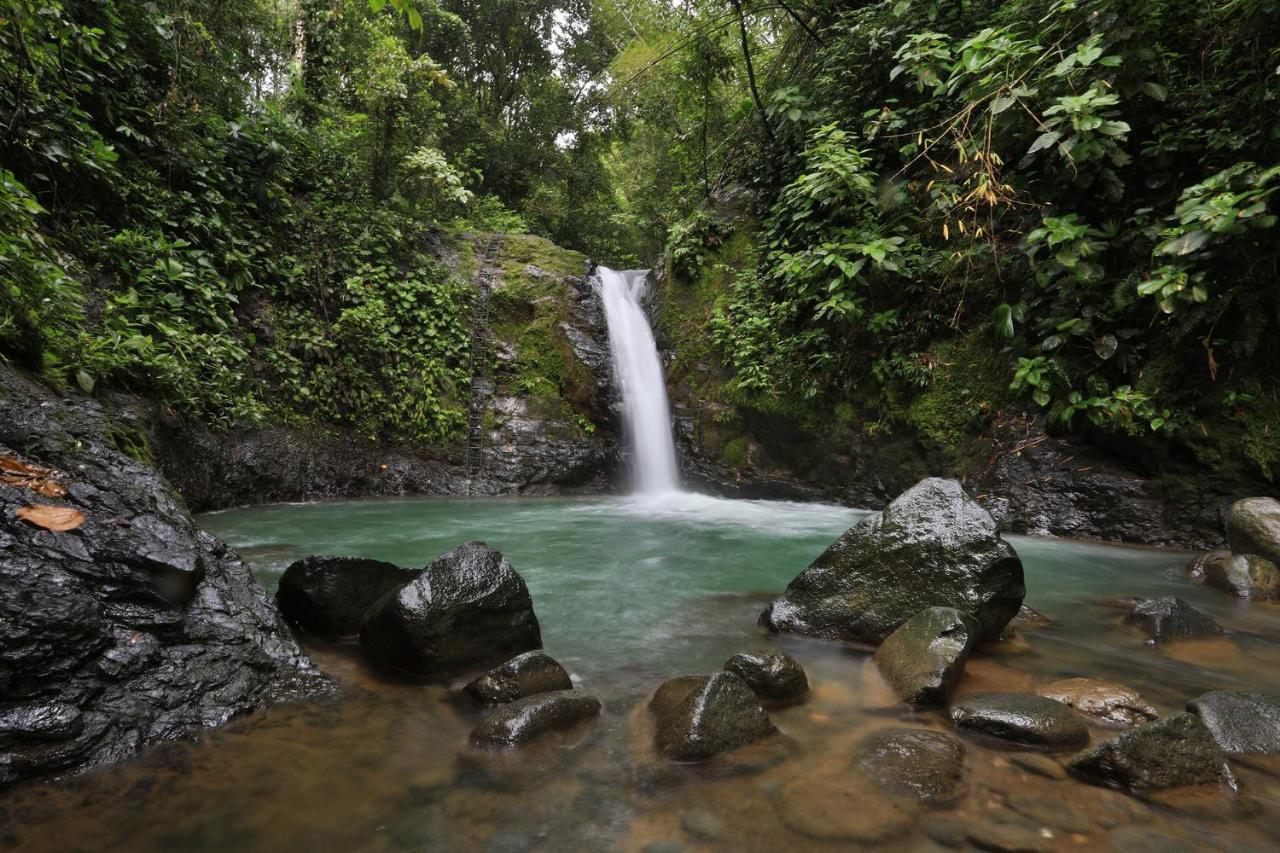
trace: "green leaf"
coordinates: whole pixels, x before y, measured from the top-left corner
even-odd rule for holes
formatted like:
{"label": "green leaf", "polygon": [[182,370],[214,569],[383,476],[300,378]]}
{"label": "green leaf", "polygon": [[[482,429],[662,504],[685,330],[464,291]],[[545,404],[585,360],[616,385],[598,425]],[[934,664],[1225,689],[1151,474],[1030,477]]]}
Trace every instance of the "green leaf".
{"label": "green leaf", "polygon": [[82,369],[76,371],[75,378],[77,384],[85,394],[92,393],[95,385],[95,380],[89,373]]}
{"label": "green leaf", "polygon": [[1050,131],[1042,134],[1033,142],[1027,152],[1029,155],[1048,147],[1056,143],[1062,136],[1061,132],[1054,131]]}

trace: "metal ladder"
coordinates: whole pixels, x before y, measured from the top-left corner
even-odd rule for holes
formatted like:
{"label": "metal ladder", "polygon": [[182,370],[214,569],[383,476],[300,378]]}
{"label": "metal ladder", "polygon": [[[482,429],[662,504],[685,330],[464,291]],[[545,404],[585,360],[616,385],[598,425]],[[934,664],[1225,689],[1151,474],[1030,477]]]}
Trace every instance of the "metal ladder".
{"label": "metal ladder", "polygon": [[492,276],[498,261],[501,244],[501,235],[493,233],[488,243],[476,279],[476,297],[472,321],[470,355],[470,388],[466,458],[467,480],[467,494],[472,495],[474,480],[482,465],[482,453],[484,442],[484,416],[486,409],[486,397],[485,393],[490,341],[490,296]]}

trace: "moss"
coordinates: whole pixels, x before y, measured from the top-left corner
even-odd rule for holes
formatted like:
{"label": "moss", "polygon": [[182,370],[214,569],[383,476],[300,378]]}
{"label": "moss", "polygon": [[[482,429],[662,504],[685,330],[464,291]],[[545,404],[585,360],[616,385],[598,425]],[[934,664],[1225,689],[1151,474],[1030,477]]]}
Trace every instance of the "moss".
{"label": "moss", "polygon": [[748,460],[749,439],[744,436],[729,441],[724,447],[720,457],[722,462],[730,467],[740,469],[746,467]]}
{"label": "moss", "polygon": [[558,277],[576,277],[585,274],[587,262],[586,255],[564,248],[544,238],[531,235],[504,235],[500,252],[501,262],[506,275],[516,278],[530,278],[524,272],[530,265]]}
{"label": "moss", "polygon": [[146,465],[154,466],[154,459],[149,442],[145,434],[139,430],[131,429],[117,424],[110,427],[106,434],[106,438],[120,451],[136,461]]}

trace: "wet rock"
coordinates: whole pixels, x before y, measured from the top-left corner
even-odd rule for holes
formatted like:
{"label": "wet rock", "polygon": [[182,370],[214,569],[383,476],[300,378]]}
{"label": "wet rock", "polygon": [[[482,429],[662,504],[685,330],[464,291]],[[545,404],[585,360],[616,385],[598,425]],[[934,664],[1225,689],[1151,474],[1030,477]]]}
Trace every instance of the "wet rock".
{"label": "wet rock", "polygon": [[1028,606],[1023,604],[1015,615],[1010,624],[1011,627],[1027,629],[1036,629],[1050,626],[1055,623],[1052,618]]}
{"label": "wet rock", "polygon": [[787,587],[787,591],[763,612],[760,622],[771,629],[878,645],[913,615],[931,606],[953,607],[974,615],[981,639],[995,639],[1020,608],[1025,591],[1021,561],[1011,546],[1001,538],[989,513],[965,493],[957,482],[929,477],[899,496],[883,510],[849,529]]}
{"label": "wet rock", "polygon": [[1203,639],[1220,635],[1224,632],[1214,621],[1178,597],[1140,600],[1132,609],[1126,618],[1128,622],[1142,629],[1156,643],[1184,640]]}
{"label": "wet rock", "polygon": [[357,635],[362,620],[371,605],[384,595],[416,578],[421,572],[402,569],[390,563],[369,559],[341,556],[311,556],[295,562],[288,567],[280,580],[276,600],[285,621],[326,640]]}
{"label": "wet rock", "polygon": [[1229,556],[1231,552],[1220,550],[1200,552],[1192,557],[1186,564],[1186,572],[1191,579],[1198,581],[1203,581],[1208,568],[1216,562]]}
{"label": "wet rock", "polygon": [[809,691],[807,677],[801,665],[791,656],[781,652],[771,651],[755,653],[740,653],[733,656],[724,664],[724,670],[736,674],[743,679],[759,698],[770,701],[781,702],[793,701]]}
{"label": "wet rock", "polygon": [[859,742],[854,751],[854,763],[857,770],[886,790],[911,795],[922,803],[937,804],[953,801],[963,792],[965,746],[960,740],[946,733],[921,729],[891,728],[872,733]]}
{"label": "wet rock", "polygon": [[[137,428],[114,418],[97,399],[57,393],[0,367],[0,455],[50,469],[67,494],[52,499],[16,485],[0,484],[0,725],[0,787],[28,778],[73,772],[127,758],[148,745],[190,736],[281,699],[320,695],[333,689],[305,656],[246,565],[221,542],[198,527],[158,472],[121,451],[119,436]],[[16,518],[17,509],[36,503],[57,503],[82,512],[85,522],[71,531],[51,532]]]}
{"label": "wet rock", "polygon": [[1110,831],[1106,837],[1108,849],[1121,853],[1194,853],[1202,848],[1197,845],[1144,826],[1121,826]]}
{"label": "wet rock", "polygon": [[953,608],[935,607],[921,611],[895,630],[876,651],[874,660],[879,670],[901,701],[921,707],[939,707],[945,704],[948,696],[962,674],[965,662],[976,641],[978,626],[969,615]]}
{"label": "wet rock", "polygon": [[540,693],[574,689],[568,673],[559,663],[541,650],[534,650],[517,656],[470,682],[464,687],[464,691],[481,704],[488,705],[505,703]]}
{"label": "wet rock", "polygon": [[1234,787],[1235,781],[1224,754],[1203,722],[1193,714],[1179,713],[1138,727],[1091,747],[1073,758],[1068,766],[1072,772],[1088,780],[1138,791],[1151,791],[1195,785],[1226,784]]}
{"label": "wet rock", "polygon": [[1006,853],[1048,853],[1054,849],[1052,833],[1047,836],[1038,830],[1015,824],[985,820],[972,822],[966,826],[966,838],[976,846],[985,850],[1002,851]]}
{"label": "wet rock", "polygon": [[713,841],[718,839],[724,830],[720,819],[710,812],[704,809],[692,809],[684,813],[681,819],[681,824],[685,831],[695,838],[706,841]]}
{"label": "wet rock", "polygon": [[675,761],[701,761],[773,735],[776,729],[748,684],[739,676],[730,672],[720,672],[709,676],[683,676],[668,680],[658,688],[649,704],[655,727],[655,746],[660,754]]}
{"label": "wet rock", "polygon": [[904,836],[911,831],[920,813],[920,806],[914,797],[899,796],[886,791],[845,766],[821,768],[801,774],[783,784],[774,799],[782,822],[790,829],[804,836],[820,840],[869,845],[884,842]]}
{"label": "wet rock", "polygon": [[1228,542],[1232,553],[1257,555],[1275,564],[1280,564],[1280,501],[1267,497],[1252,497],[1236,501],[1229,509],[1226,522]]}
{"label": "wet rock", "polygon": [[545,734],[570,728],[584,721],[598,716],[602,708],[598,699],[569,691],[536,694],[501,706],[480,723],[471,733],[469,740],[474,747],[489,748],[523,746]]}
{"label": "wet rock", "polygon": [[1025,746],[1052,750],[1076,748],[1088,742],[1088,731],[1081,719],[1067,706],[1060,702],[1030,693],[981,693],[965,696],[953,703],[948,711],[950,719],[962,732]]}
{"label": "wet rock", "polygon": [[1206,585],[1232,594],[1239,598],[1247,600],[1270,601],[1280,599],[1280,568],[1270,560],[1250,554],[1234,554],[1211,563],[1207,568],[1203,579]]}
{"label": "wet rock", "polygon": [[370,609],[360,630],[360,645],[375,663],[391,669],[423,677],[443,677],[541,646],[540,631],[526,583],[501,553],[475,540],[459,546],[428,565],[415,580],[383,596]]}
{"label": "wet rock", "polygon": [[1126,686],[1089,678],[1070,678],[1039,687],[1036,692],[1040,695],[1065,704],[1083,715],[1108,724],[1119,726],[1128,726],[1155,720],[1159,713],[1134,690]]}
{"label": "wet rock", "polygon": [[1036,753],[1026,752],[1028,753],[1015,753],[1010,756],[1011,763],[1029,772],[1047,779],[1060,780],[1067,778],[1067,773],[1065,769],[1059,762],[1048,756]]}
{"label": "wet rock", "polygon": [[1228,753],[1280,754],[1280,697],[1255,693],[1228,691],[1212,691],[1188,703],[1187,710],[1198,716],[1221,748]]}
{"label": "wet rock", "polygon": [[1090,832],[1095,826],[1094,820],[1078,809],[1054,798],[1025,794],[1013,794],[1005,798],[1005,804],[1008,809],[1039,826],[1070,833],[1084,834]]}

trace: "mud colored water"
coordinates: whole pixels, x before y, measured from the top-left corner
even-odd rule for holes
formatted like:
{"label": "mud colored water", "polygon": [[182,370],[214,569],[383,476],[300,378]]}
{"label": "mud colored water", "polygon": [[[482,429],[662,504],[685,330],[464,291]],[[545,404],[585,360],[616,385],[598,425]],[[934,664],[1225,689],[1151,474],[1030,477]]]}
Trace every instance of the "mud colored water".
{"label": "mud colored water", "polygon": [[[513,754],[478,754],[465,741],[482,712],[452,698],[446,688],[386,683],[368,672],[350,647],[310,647],[317,661],[347,689],[339,701],[273,708],[192,742],[154,748],[133,762],[57,783],[17,789],[0,801],[0,839],[20,850],[396,851],[401,850],[683,850],[934,849],[971,843],[1051,850],[1268,849],[1280,832],[1280,768],[1256,761],[1238,766],[1240,794],[1204,791],[1150,801],[1025,770],[1014,753],[968,745],[965,793],[955,804],[926,811],[873,788],[852,768],[851,749],[868,732],[888,725],[946,729],[938,715],[911,713],[893,703],[862,649],[760,633],[754,622],[764,603],[860,515],[839,507],[720,500],[680,494],[663,499],[473,501],[395,500],[266,507],[205,516],[202,523],[241,550],[270,589],[291,560],[314,552],[365,555],[416,567],[462,541],[478,537],[506,553],[531,587],[546,647],[607,710],[597,722]],[[1271,688],[1280,683],[1280,610],[1240,603],[1183,578],[1184,553],[1014,537],[1027,568],[1028,604],[1056,620],[976,655],[960,690],[1025,688],[1069,676],[1097,676],[1129,683],[1165,713],[1210,688]],[[786,649],[805,665],[814,688],[809,702],[771,712],[784,737],[703,766],[672,766],[654,758],[643,703],[654,686],[672,675],[714,671],[737,650]],[[1120,623],[1115,598],[1179,594],[1233,631],[1227,639],[1156,649]]]}

